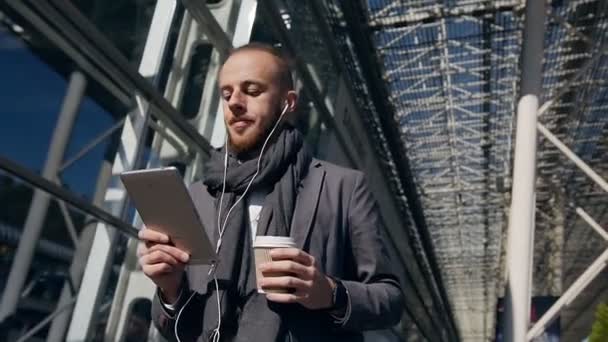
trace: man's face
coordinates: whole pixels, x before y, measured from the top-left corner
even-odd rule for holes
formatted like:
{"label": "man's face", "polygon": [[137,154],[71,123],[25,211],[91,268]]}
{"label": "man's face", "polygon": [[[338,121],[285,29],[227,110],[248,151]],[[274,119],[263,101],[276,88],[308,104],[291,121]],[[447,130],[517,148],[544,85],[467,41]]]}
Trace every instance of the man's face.
{"label": "man's face", "polygon": [[263,51],[247,50],[238,52],[227,60],[219,74],[219,83],[222,99],[225,123],[228,130],[230,145],[234,152],[238,153],[247,152],[256,147],[263,141],[280,113],[285,91],[282,87],[280,80],[280,70],[277,58],[271,54]]}

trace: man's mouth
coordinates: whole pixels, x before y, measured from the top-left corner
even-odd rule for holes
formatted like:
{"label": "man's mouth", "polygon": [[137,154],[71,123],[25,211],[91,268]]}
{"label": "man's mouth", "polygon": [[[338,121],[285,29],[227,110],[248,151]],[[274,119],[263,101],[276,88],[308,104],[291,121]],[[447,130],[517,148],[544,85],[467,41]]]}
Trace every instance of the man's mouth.
{"label": "man's mouth", "polygon": [[238,132],[242,132],[243,131],[250,126],[253,125],[254,122],[250,120],[236,120],[238,121],[234,121],[231,126]]}

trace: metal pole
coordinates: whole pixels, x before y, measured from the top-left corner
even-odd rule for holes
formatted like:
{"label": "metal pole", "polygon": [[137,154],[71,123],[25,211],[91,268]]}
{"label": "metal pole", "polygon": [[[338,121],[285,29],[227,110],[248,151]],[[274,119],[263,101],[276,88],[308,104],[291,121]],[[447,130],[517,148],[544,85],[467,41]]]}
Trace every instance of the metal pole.
{"label": "metal pole", "polygon": [[[63,287],[57,307],[61,307],[66,304],[75,302],[76,294],[79,290],[81,284],[85,266],[93,240],[97,222],[91,222],[85,227],[80,235],[79,241],[71,263],[69,276],[76,293],[71,293],[72,290],[67,282]],[[59,342],[64,340],[65,335],[72,313],[72,307],[70,306],[53,320],[47,336],[47,342]],[[96,188],[93,200],[93,205],[100,206],[103,204],[104,197],[112,176],[112,163],[104,159],[97,181]]]}
{"label": "metal pole", "polygon": [[205,3],[200,1],[190,0],[182,0],[183,4],[198,24],[202,27],[205,34],[209,39],[220,54],[222,61],[226,58],[233,47],[232,43],[222,27],[218,22]]}
{"label": "metal pole", "polygon": [[573,162],[589,177],[598,185],[605,191],[608,192],[608,182],[606,181],[564,144],[543,125],[541,123],[537,123],[537,129],[556,147],[569,159]]}
{"label": "metal pole", "polygon": [[105,210],[91,204],[88,200],[84,200],[70,191],[65,189],[41,176],[18,164],[6,158],[0,156],[0,168],[10,174],[47,193],[57,200],[65,202],[71,206],[75,210],[79,211],[84,214],[92,216],[97,220],[104,223],[133,238],[137,238],[138,234],[138,229],[118,218],[116,214],[112,214]]}
{"label": "metal pole", "polygon": [[601,227],[596,221],[581,208],[577,206],[576,211],[576,213],[588,223],[604,240],[608,242],[608,232]]}
{"label": "metal pole", "polygon": [[505,341],[516,342],[525,342],[528,328],[530,313],[530,302],[533,254],[534,225],[537,133],[536,129],[537,115],[539,104],[538,96],[541,90],[543,46],[545,27],[545,0],[527,0],[526,4],[525,21],[523,36],[521,82],[521,96],[517,109],[517,124],[513,179],[512,200],[509,221],[507,255],[507,274],[508,278],[505,302]]}
{"label": "metal pole", "polygon": [[55,317],[71,307],[75,302],[77,298],[70,298],[67,302],[57,306],[57,309],[33,327],[17,340],[17,342],[26,342],[31,338],[47,324],[51,320]]}
{"label": "metal pole", "polygon": [[606,249],[569,288],[534,325],[527,335],[527,341],[531,340],[541,334],[545,329],[558,315],[562,308],[570,304],[589,284],[605,267],[608,262],[608,249]]}
{"label": "metal pole", "polygon": [[[50,200],[50,196],[46,192],[36,189],[34,193],[30,208],[24,226],[22,236],[13,261],[0,306],[0,322],[15,313],[24,283],[27,277],[36,246],[43,226]],[[43,177],[50,180],[55,180],[62,161],[81,102],[86,86],[86,80],[83,74],[79,72],[73,72],[70,77],[66,93],[50,145],[47,157],[42,173]]]}

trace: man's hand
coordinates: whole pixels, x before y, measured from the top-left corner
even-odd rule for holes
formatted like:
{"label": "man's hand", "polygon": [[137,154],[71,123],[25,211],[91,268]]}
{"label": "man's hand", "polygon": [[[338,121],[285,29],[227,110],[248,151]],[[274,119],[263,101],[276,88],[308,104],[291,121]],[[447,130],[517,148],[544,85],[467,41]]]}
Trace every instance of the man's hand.
{"label": "man's hand", "polygon": [[189,259],[189,254],[171,245],[169,237],[166,235],[151,229],[144,228],[139,231],[138,236],[142,242],[138,247],[137,253],[139,261],[145,275],[153,281],[161,291],[164,298],[170,304],[174,303],[178,298],[185,265]]}
{"label": "man's hand", "polygon": [[296,291],[292,293],[267,293],[266,295],[268,300],[281,303],[299,303],[309,309],[326,309],[331,307],[333,303],[332,292],[335,285],[332,280],[324,275],[317,269],[314,257],[305,252],[295,248],[279,248],[271,250],[270,254],[273,261],[260,265],[260,270],[264,276],[279,273],[287,273],[291,275],[287,276],[281,276],[277,277],[265,276],[260,281],[261,287],[292,289]]}

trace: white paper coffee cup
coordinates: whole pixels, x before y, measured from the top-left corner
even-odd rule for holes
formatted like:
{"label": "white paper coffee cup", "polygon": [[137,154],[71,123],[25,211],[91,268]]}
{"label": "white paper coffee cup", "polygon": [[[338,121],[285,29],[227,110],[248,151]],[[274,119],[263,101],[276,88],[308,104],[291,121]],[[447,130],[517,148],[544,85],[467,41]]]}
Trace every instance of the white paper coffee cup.
{"label": "white paper coffee cup", "polygon": [[[295,241],[291,237],[279,236],[257,236],[253,243],[256,271],[256,283],[258,287],[258,293],[288,293],[288,290],[282,288],[278,289],[267,288],[263,290],[259,285],[259,280],[263,278],[262,274],[259,270],[259,265],[273,260],[270,255],[270,251],[275,248],[289,248],[296,247]],[[288,275],[284,273],[276,273],[268,275],[266,277],[276,277]]]}

